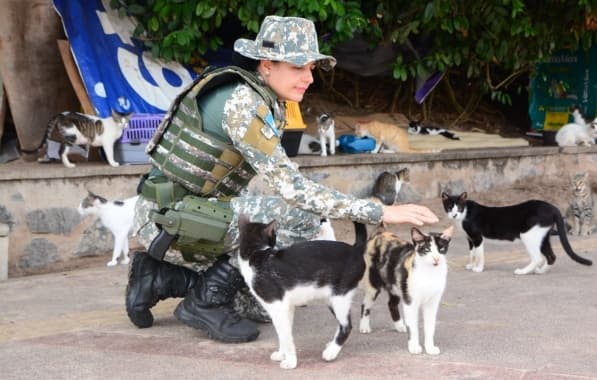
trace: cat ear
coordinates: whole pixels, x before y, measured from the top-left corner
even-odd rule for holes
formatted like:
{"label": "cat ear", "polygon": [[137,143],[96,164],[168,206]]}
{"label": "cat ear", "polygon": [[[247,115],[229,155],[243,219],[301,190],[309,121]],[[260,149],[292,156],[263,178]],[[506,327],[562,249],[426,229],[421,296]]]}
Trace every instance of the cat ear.
{"label": "cat ear", "polygon": [[274,220],[268,224],[265,229],[267,237],[268,236],[271,240],[271,238],[276,236],[276,221]]}
{"label": "cat ear", "polygon": [[450,240],[452,236],[452,234],[454,230],[454,226],[452,225],[451,225],[442,232],[441,237],[442,238],[446,240]]}
{"label": "cat ear", "polygon": [[412,239],[415,244],[419,243],[423,241],[425,236],[420,230],[415,227],[414,226],[411,230],[411,235]]}
{"label": "cat ear", "polygon": [[449,199],[450,196],[445,192],[442,192],[441,195],[443,201],[444,199],[444,201]]}
{"label": "cat ear", "polygon": [[467,192],[462,192],[464,193],[461,193],[459,197],[459,201],[463,202],[467,200]]}

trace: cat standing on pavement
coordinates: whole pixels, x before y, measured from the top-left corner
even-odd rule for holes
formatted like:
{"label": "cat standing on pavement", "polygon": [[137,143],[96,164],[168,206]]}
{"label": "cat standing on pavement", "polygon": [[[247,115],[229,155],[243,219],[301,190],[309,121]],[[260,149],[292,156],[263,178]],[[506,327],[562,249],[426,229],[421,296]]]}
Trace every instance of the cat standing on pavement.
{"label": "cat standing on pavement", "polygon": [[376,145],[372,152],[373,153],[379,153],[383,147],[388,148],[383,153],[435,153],[439,151],[435,150],[423,150],[411,148],[409,144],[407,131],[396,125],[375,120],[374,121],[364,122],[357,122],[355,126],[355,135],[360,138],[369,137],[375,139]]}
{"label": "cat standing on pavement", "polygon": [[366,225],[354,222],[356,237],[354,246],[342,242],[323,240],[315,240],[300,242],[286,248],[278,250],[274,248],[276,243],[275,221],[268,224],[250,223],[245,215],[240,217],[239,224],[239,265],[243,278],[253,294],[271,317],[279,340],[279,348],[271,354],[270,359],[280,362],[280,367],[286,369],[296,368],[297,356],[292,332],[295,307],[316,299],[325,299],[338,323],[338,328],[333,339],[327,344],[322,354],[323,360],[330,361],[336,359],[352,329],[350,309],[353,296],[365,270],[363,254],[367,238]]}
{"label": "cat standing on pavement", "polygon": [[404,183],[409,181],[409,168],[403,168],[396,172],[391,172],[385,171],[379,175],[375,182],[373,189],[373,196],[381,201],[385,205],[394,205],[396,198]]}
{"label": "cat standing on pavement", "polygon": [[[401,240],[392,233],[380,230],[368,241],[365,252],[366,270],[361,286],[366,291],[361,308],[360,333],[371,333],[370,318],[371,308],[382,290],[386,290],[389,295],[388,307],[395,329],[400,332],[408,332],[408,351],[414,355],[423,352],[419,340],[419,332],[418,315],[422,312],[424,325],[424,344],[425,352],[431,355],[439,355],[440,349],[435,345],[434,338],[438,308],[447,282],[447,266],[446,255],[454,227],[450,226],[441,233],[431,233],[427,235],[416,228],[411,229],[412,243]],[[401,320],[399,307],[400,301],[405,319]]]}
{"label": "cat standing on pavement", "polygon": [[321,156],[327,156],[327,149],[329,149],[331,155],[335,155],[336,138],[335,135],[335,124],[334,120],[330,114],[326,113],[322,113],[321,115],[316,118],[316,123],[319,136],[320,140],[321,152]]}
{"label": "cat standing on pavement", "polygon": [[89,191],[87,196],[81,202],[78,208],[79,214],[84,216],[89,215],[94,215],[98,216],[102,224],[113,233],[114,241],[114,246],[111,260],[107,264],[107,266],[115,266],[118,262],[118,258],[122,255],[121,265],[129,264],[129,235],[132,231],[134,215],[134,208],[139,196],[134,196],[123,201],[110,201]]}
{"label": "cat standing on pavement", "polygon": [[470,248],[469,262],[465,268],[477,272],[482,272],[484,268],[484,239],[510,240],[521,239],[531,260],[527,266],[515,270],[514,274],[527,274],[533,272],[539,274],[545,273],[555,261],[556,257],[550,245],[550,231],[555,223],[561,244],[568,255],[575,261],[584,265],[592,265],[591,261],[577,255],[572,249],[567,238],[565,224],[559,209],[550,203],[539,200],[531,200],[511,206],[497,207],[485,206],[468,199],[466,192],[456,196],[450,195],[444,192],[442,196],[443,207],[449,218],[454,220],[466,232]]}
{"label": "cat standing on pavement", "polygon": [[572,235],[587,236],[591,235],[593,231],[593,221],[594,217],[593,212],[594,204],[592,191],[589,180],[588,172],[583,172],[581,173],[577,173],[570,176],[570,182],[572,189],[572,199],[568,210],[565,216],[570,220],[571,218],[571,228],[570,232]]}
{"label": "cat standing on pavement", "polygon": [[44,138],[37,149],[30,151],[22,150],[26,153],[36,153],[45,146],[46,148],[45,156],[37,160],[40,162],[45,162],[49,161],[47,149],[47,141],[50,140],[60,144],[59,154],[65,167],[72,168],[77,166],[69,161],[68,156],[71,147],[77,145],[83,145],[103,148],[106,158],[111,166],[119,166],[119,163],[114,160],[114,144],[122,135],[124,128],[127,128],[131,114],[122,114],[112,110],[112,115],[106,118],[100,118],[96,116],[66,111],[55,116],[49,121]]}
{"label": "cat standing on pavement", "polygon": [[555,136],[555,140],[558,146],[575,146],[579,145],[584,146],[590,146],[595,144],[595,137],[597,137],[597,118],[592,121],[587,121],[577,106],[572,111],[572,115],[574,121],[563,126],[558,130]]}

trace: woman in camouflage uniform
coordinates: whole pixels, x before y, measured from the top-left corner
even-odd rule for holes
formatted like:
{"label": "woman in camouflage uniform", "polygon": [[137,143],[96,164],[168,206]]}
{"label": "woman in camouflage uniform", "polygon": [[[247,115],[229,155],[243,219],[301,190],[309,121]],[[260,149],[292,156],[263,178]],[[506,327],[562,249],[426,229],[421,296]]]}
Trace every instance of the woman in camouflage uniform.
{"label": "woman in camouflage uniform", "polygon": [[[284,121],[284,101],[300,102],[313,81],[312,70],[318,65],[328,71],[337,63],[333,57],[320,54],[314,24],[304,18],[269,16],[264,19],[255,41],[240,38],[234,45],[234,51],[254,61],[256,77],[261,85],[276,97],[274,104],[268,104],[262,93],[243,81],[227,84],[196,99],[204,129],[236,150],[254,171],[272,191],[273,196],[248,194],[245,188],[236,192],[230,204],[234,215],[227,233],[229,253],[214,260],[200,254],[194,255],[193,260],[172,248],[168,249],[162,262],[143,252],[136,253],[130,271],[126,302],[127,312],[132,322],[140,328],[152,326],[153,318],[150,310],[159,300],[174,297],[185,297],[176,309],[175,316],[187,325],[206,331],[211,338],[226,342],[243,342],[255,340],[260,332],[253,322],[240,316],[234,308],[234,299],[245,286],[236,266],[236,256],[232,254],[238,234],[237,221],[240,214],[250,215],[251,221],[269,222],[275,218],[278,228],[277,246],[287,246],[298,240],[312,239],[317,234],[321,217],[349,219],[370,224],[411,223],[417,225],[437,222],[437,218],[428,208],[418,205],[397,205],[387,206],[341,193],[305,178],[286,154],[279,141]],[[141,196],[136,211],[136,225],[141,243],[148,248],[159,231],[148,215],[158,207],[154,200]],[[259,319],[258,311],[252,313],[252,319]],[[159,149],[149,143],[148,150]],[[210,195],[221,195],[214,191]],[[259,127],[254,127],[257,119]]]}

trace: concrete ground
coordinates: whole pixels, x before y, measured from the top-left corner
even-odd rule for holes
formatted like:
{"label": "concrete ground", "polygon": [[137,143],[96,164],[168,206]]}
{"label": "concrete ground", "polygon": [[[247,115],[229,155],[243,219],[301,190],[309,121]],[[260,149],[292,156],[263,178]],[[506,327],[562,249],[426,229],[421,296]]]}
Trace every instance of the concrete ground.
{"label": "concrete ground", "polygon": [[[97,267],[67,272],[16,278],[0,283],[0,377],[4,379],[284,379],[497,379],[597,379],[597,268],[579,265],[564,254],[555,236],[552,242],[558,258],[551,271],[543,275],[514,276],[513,270],[526,264],[527,258],[520,242],[492,242],[486,246],[486,272],[474,273],[464,270],[467,249],[462,233],[457,233],[448,254],[450,266],[448,284],[438,316],[436,343],[442,351],[438,356],[408,354],[406,335],[393,331],[384,296],[374,306],[372,318],[373,333],[365,335],[357,331],[361,292],[355,298],[353,310],[353,332],[336,362],[322,361],[321,352],[326,342],[330,340],[336,327],[327,308],[320,303],[297,309],[294,332],[299,362],[296,370],[283,370],[268,358],[276,345],[276,335],[271,324],[261,325],[261,334],[255,342],[244,344],[223,344],[209,340],[204,333],[182,325],[171,315],[179,299],[164,300],[154,308],[155,322],[152,328],[138,329],[128,321],[124,306],[124,293],[127,280],[127,266]],[[572,238],[572,244],[577,253],[596,261],[597,234],[587,238]]]}

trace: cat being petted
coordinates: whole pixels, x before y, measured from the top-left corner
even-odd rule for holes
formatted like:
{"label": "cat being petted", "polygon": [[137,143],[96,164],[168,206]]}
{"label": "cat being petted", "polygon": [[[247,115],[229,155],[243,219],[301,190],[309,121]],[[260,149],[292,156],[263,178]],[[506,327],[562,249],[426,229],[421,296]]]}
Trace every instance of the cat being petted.
{"label": "cat being petted", "polygon": [[271,360],[280,361],[280,368],[291,369],[297,367],[297,355],[292,332],[295,308],[316,299],[325,299],[338,323],[338,327],[334,336],[323,351],[322,356],[325,361],[333,361],[338,355],[352,330],[350,311],[352,299],[365,270],[363,254],[367,238],[366,226],[355,222],[356,243],[352,246],[346,243],[326,240],[313,240],[300,242],[279,250],[275,248],[276,242],[275,220],[268,224],[249,222],[247,215],[239,218],[239,239],[240,245],[238,261],[242,275],[252,293],[270,316],[278,337],[279,348],[270,355]]}
{"label": "cat being petted", "polygon": [[[368,137],[375,139],[377,145],[370,153],[377,153],[381,152],[386,153],[435,153],[440,151],[438,150],[424,150],[412,148],[411,147],[408,140],[408,134],[406,130],[397,125],[374,120],[369,122],[360,121],[356,123],[354,132],[356,136],[361,138]],[[381,150],[383,146],[385,149]]]}
{"label": "cat being petted", "polygon": [[55,116],[49,121],[44,138],[38,149],[31,151],[23,151],[26,153],[36,153],[46,145],[45,156],[37,161],[44,162],[49,161],[47,150],[47,140],[54,141],[60,144],[59,153],[64,166],[71,168],[77,166],[69,160],[68,155],[71,148],[76,145],[99,147],[103,148],[106,158],[109,164],[115,167],[120,165],[114,159],[114,144],[122,135],[124,128],[127,128],[131,114],[123,114],[113,111],[111,116],[104,118],[100,118],[96,116],[66,111]]}
{"label": "cat being petted", "polygon": [[567,238],[565,224],[559,209],[550,203],[539,200],[532,200],[509,206],[495,207],[483,205],[469,199],[466,192],[456,195],[450,195],[444,192],[442,196],[443,207],[449,217],[466,232],[470,250],[469,261],[465,268],[477,272],[482,272],[484,268],[484,239],[511,240],[521,239],[531,260],[527,266],[515,270],[514,274],[545,273],[555,261],[556,257],[550,245],[550,232],[555,224],[563,248],[574,261],[584,265],[592,265],[591,261],[576,254],[573,250]]}
{"label": "cat being petted", "polygon": [[[425,234],[415,227],[411,229],[411,242],[401,240],[394,234],[380,229],[367,243],[365,253],[366,271],[360,286],[365,293],[361,309],[361,316],[359,329],[361,333],[371,333],[370,318],[373,303],[384,289],[389,295],[388,308],[395,329],[400,332],[408,332],[408,351],[413,354],[423,353],[419,338],[418,316],[421,312],[423,317],[424,343],[425,352],[431,355],[438,355],[441,351],[435,344],[434,339],[438,308],[446,285],[448,268],[446,256],[454,227],[450,226],[441,233]],[[399,305],[403,308],[404,320],[400,317]]]}
{"label": "cat being petted", "polygon": [[396,198],[404,183],[409,181],[410,176],[408,168],[404,168],[394,172],[383,171],[377,178],[374,185],[372,195],[379,200],[385,205],[394,205]]}
{"label": "cat being petted", "polygon": [[139,196],[133,196],[122,201],[118,200],[113,201],[109,201],[105,198],[88,191],[88,195],[82,200],[78,208],[79,214],[83,216],[90,215],[96,215],[100,220],[103,226],[110,230],[113,235],[114,241],[114,245],[111,259],[106,266],[113,266],[117,264],[120,256],[122,265],[129,264],[129,236],[132,232],[135,205]]}

